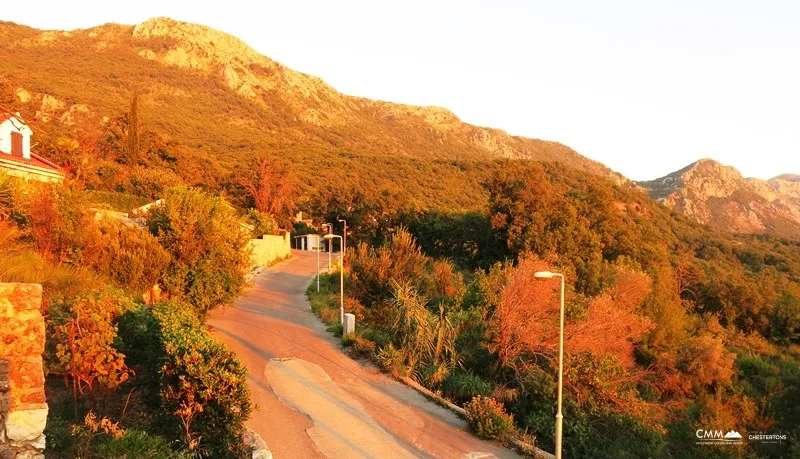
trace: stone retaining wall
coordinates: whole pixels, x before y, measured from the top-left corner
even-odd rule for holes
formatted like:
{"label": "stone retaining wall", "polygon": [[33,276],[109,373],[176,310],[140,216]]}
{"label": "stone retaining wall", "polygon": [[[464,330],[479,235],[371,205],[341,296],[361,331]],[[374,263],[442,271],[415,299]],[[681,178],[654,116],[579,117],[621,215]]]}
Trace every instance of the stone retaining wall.
{"label": "stone retaining wall", "polygon": [[277,261],[287,258],[291,255],[291,249],[290,234],[286,233],[283,235],[265,235],[258,239],[252,239],[249,245],[252,250],[251,259],[254,266],[267,267],[273,264]]}
{"label": "stone retaining wall", "polygon": [[37,284],[14,284],[0,283],[0,459],[24,459],[43,458],[43,451],[45,447],[45,438],[43,433],[47,419],[48,409],[45,398],[42,359],[45,341],[45,325],[41,313],[42,287]]}

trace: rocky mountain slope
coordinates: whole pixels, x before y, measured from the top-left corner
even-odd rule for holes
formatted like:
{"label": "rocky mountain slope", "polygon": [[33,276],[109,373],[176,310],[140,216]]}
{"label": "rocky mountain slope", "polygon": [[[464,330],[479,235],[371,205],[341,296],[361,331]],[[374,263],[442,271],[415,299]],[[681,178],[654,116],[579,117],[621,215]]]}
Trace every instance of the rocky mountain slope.
{"label": "rocky mountain slope", "polygon": [[800,240],[800,176],[785,174],[766,181],[752,178],[745,178],[734,168],[709,159],[703,159],[662,178],[638,183],[648,190],[651,197],[699,222],[722,229],[745,234],[768,234]]}
{"label": "rocky mountain slope", "polygon": [[[60,117],[73,106],[112,117],[125,112],[134,91],[139,92],[143,123],[175,143],[216,156],[222,162],[237,162],[240,156],[257,151],[336,153],[345,152],[446,159],[477,159],[506,158],[564,162],[576,168],[624,181],[621,176],[559,143],[513,136],[500,130],[473,126],[461,121],[444,108],[410,106],[342,95],[319,78],[296,72],[260,54],[234,36],[203,26],[158,17],[134,26],[109,24],[89,29],[70,31],[44,31],[0,21],[0,74],[17,87],[16,93],[42,105],[45,95],[61,105]],[[46,113],[44,105],[35,110]]]}

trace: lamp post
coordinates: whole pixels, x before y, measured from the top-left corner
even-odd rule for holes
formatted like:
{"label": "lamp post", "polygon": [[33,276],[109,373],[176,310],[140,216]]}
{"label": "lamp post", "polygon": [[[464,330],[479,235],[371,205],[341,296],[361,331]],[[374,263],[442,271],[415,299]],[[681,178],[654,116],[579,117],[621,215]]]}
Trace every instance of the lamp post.
{"label": "lamp post", "polygon": [[[327,249],[329,256],[328,263],[328,267],[327,271],[330,272],[331,268],[331,262],[332,242],[326,237],[323,238],[327,240],[328,240],[328,251]],[[331,234],[333,231],[332,224],[330,223],[324,223],[321,225],[328,228],[328,234]]]}
{"label": "lamp post", "polygon": [[563,426],[562,403],[563,367],[564,320],[564,296],[565,284],[563,274],[546,271],[535,272],[534,277],[538,279],[551,279],[555,277],[559,277],[561,281],[560,298],[560,322],[559,345],[559,360],[558,383],[558,401],[556,419],[556,424],[555,455],[556,459],[561,459],[562,455],[562,432]]}
{"label": "lamp post", "polygon": [[[340,323],[344,326],[344,304],[343,281],[343,273],[344,269],[343,264],[340,268]],[[340,238],[340,244],[343,241],[342,236],[331,234],[327,234],[323,237],[331,243],[332,239],[336,238]]]}
{"label": "lamp post", "polygon": [[321,291],[320,290],[320,257],[321,247],[319,235],[318,236],[317,243],[315,248],[317,252],[317,277],[316,281],[317,287],[317,292]]}
{"label": "lamp post", "polygon": [[344,262],[344,258],[346,250],[347,225],[347,223],[345,219],[338,219],[337,217],[337,221],[343,223],[343,232],[342,251],[341,255],[342,261],[342,265]]}

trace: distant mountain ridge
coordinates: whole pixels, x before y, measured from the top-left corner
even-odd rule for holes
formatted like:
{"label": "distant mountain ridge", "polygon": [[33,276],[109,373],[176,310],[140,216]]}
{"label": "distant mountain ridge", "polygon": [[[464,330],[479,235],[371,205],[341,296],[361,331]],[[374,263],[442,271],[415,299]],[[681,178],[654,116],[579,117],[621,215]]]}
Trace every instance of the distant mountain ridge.
{"label": "distant mountain ridge", "polygon": [[[451,111],[437,107],[417,107],[343,95],[318,78],[294,71],[256,52],[238,38],[208,27],[158,17],[134,26],[111,24],[76,31],[44,31],[0,21],[0,75],[4,74],[26,92],[84,106],[108,116],[124,111],[134,90],[140,91],[143,119],[175,141],[199,149],[233,152],[267,150],[298,150],[324,152],[350,152],[446,159],[483,159],[502,158],[558,161],[592,173],[608,176],[620,183],[629,181],[600,163],[586,158],[560,143],[513,136],[501,130],[470,125],[459,120]],[[171,116],[154,116],[158,111],[169,111]],[[200,139],[196,133],[205,131]]]}
{"label": "distant mountain ridge", "polygon": [[736,168],[723,165],[711,159],[702,159],[682,169],[655,180],[638,182],[640,186],[647,189],[651,197],[699,222],[728,231],[747,234],[766,234],[800,240],[800,175],[784,174],[766,181],[753,178],[744,178]]}

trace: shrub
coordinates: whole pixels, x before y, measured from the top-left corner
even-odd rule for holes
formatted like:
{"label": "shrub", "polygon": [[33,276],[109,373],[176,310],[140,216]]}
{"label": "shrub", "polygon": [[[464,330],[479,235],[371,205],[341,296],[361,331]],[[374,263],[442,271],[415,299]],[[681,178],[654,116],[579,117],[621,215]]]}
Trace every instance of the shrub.
{"label": "shrub", "polygon": [[250,209],[245,218],[246,222],[254,226],[254,231],[253,229],[254,237],[259,238],[264,235],[275,234],[278,229],[278,225],[274,218],[270,215],[259,211],[255,209]]}
{"label": "shrub", "polygon": [[130,178],[131,190],[134,194],[152,199],[158,198],[168,188],[179,185],[183,182],[178,175],[169,169],[153,168],[146,168],[137,166],[132,169]]}
{"label": "shrub", "polygon": [[83,194],[47,184],[31,185],[29,191],[22,194],[21,202],[17,209],[21,214],[37,251],[45,257],[77,264],[81,262],[81,250],[90,236],[90,231],[96,228],[88,211],[88,202]]}
{"label": "shrub", "polygon": [[[137,430],[127,430],[124,435],[119,438],[111,437],[105,438],[93,448],[94,457],[105,458],[143,458],[176,459],[190,457],[185,453],[177,452],[172,450],[169,444],[164,438],[141,431]],[[48,448],[50,439],[48,437]]]}
{"label": "shrub", "polygon": [[465,405],[468,415],[468,421],[471,427],[480,438],[489,439],[504,439],[514,432],[514,424],[513,415],[506,413],[503,404],[491,398],[483,397],[479,395],[475,397]]}
{"label": "shrub", "polygon": [[193,313],[176,303],[162,303],[154,307],[153,312],[160,325],[164,357],[161,369],[161,403],[174,420],[173,429],[183,437],[184,443],[188,448],[208,457],[236,457],[244,452],[241,438],[244,422],[249,416],[251,409],[246,381],[247,371],[243,364],[223,345],[215,341],[206,331]]}
{"label": "shrub", "polygon": [[51,351],[49,371],[71,378],[73,389],[73,397],[99,387],[114,389],[127,380],[131,373],[124,361],[125,356],[115,349],[113,345],[117,337],[116,319],[124,308],[128,307],[126,299],[113,293],[105,293],[100,295],[80,297],[70,302],[55,302],[52,308],[49,325]]}
{"label": "shrub", "polygon": [[157,238],[139,228],[129,228],[114,220],[104,220],[86,250],[84,256],[85,262],[109,277],[121,286],[139,294],[156,284],[162,274],[170,264],[171,256],[160,244]]}
{"label": "shrub", "polygon": [[233,301],[238,295],[245,282],[245,275],[250,265],[249,255],[245,249],[250,237],[239,225],[239,220],[232,207],[219,198],[213,197],[199,190],[190,188],[174,188],[167,191],[163,204],[152,208],[148,217],[148,223],[151,233],[157,236],[162,245],[173,257],[172,262],[162,279],[167,293],[193,304],[198,315],[202,316],[210,310]]}
{"label": "shrub", "polygon": [[442,383],[441,389],[445,395],[451,398],[460,404],[467,402],[478,396],[489,397],[493,392],[493,385],[485,380],[469,371],[458,369],[447,374]]}

